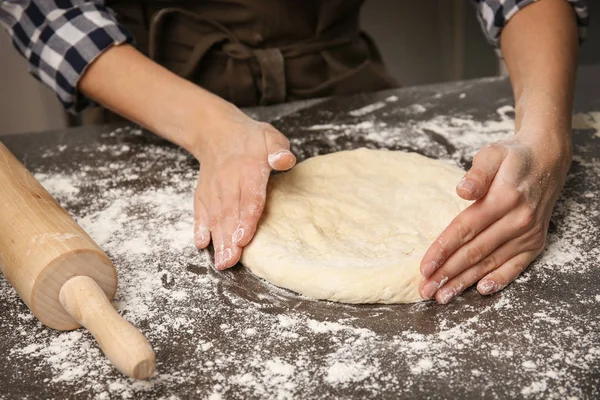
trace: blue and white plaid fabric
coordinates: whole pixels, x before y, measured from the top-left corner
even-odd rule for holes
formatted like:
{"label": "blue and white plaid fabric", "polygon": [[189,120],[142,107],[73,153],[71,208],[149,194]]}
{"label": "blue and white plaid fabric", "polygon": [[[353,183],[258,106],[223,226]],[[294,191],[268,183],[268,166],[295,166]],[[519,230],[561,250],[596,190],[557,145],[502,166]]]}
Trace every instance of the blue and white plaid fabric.
{"label": "blue and white plaid fabric", "polygon": [[35,0],[31,1],[17,0],[0,0],[0,22],[7,30],[15,47],[28,61],[31,74],[54,90],[65,109],[73,113],[79,112],[92,102],[77,92],[77,83],[87,67],[104,51],[114,45],[132,41],[131,35],[118,24],[112,11],[104,6],[103,1],[65,0]]}
{"label": "blue and white plaid fabric", "polygon": [[[133,42],[132,36],[121,26],[117,23],[115,16],[102,0],[0,0],[0,24],[4,26],[11,37],[14,45],[29,62],[29,68],[32,75],[46,84],[55,91],[66,110],[76,113],[93,103],[77,91],[77,84],[87,67],[104,51],[114,45]],[[515,13],[536,0],[473,0],[477,6],[479,19],[489,42],[497,47],[502,28]],[[574,7],[580,29],[580,37],[583,38],[588,24],[588,13],[585,0],[567,0]]]}

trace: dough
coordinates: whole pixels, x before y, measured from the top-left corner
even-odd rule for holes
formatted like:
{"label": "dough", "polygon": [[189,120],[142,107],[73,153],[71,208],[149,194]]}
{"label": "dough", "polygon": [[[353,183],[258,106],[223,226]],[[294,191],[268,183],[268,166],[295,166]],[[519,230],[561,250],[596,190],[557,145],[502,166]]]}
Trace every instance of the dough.
{"label": "dough", "polygon": [[408,303],[422,300],[418,292],[418,286],[422,278],[419,268],[421,259],[429,246],[458,213],[470,204],[456,196],[455,187],[465,171],[445,161],[434,160],[411,152],[359,149],[311,158],[297,165],[291,171],[273,176],[269,182],[266,208],[253,241],[244,250],[241,262],[255,274],[278,286],[289,289],[315,299],[323,299],[348,303]]}

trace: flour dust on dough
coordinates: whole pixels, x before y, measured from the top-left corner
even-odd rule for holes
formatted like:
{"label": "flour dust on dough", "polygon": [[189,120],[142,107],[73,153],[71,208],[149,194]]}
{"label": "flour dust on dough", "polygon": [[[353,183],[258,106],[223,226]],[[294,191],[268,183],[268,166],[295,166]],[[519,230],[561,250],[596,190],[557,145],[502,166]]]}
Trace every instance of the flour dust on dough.
{"label": "flour dust on dough", "polygon": [[271,177],[268,188],[267,204],[254,239],[243,251],[242,263],[256,275],[276,285],[302,294],[308,297],[348,303],[408,303],[422,300],[418,292],[418,286],[422,278],[419,269],[420,262],[428,247],[459,212],[470,204],[455,195],[455,186],[465,171],[445,161],[435,160],[413,153],[398,151],[359,149],[310,158],[299,164],[290,171]]}

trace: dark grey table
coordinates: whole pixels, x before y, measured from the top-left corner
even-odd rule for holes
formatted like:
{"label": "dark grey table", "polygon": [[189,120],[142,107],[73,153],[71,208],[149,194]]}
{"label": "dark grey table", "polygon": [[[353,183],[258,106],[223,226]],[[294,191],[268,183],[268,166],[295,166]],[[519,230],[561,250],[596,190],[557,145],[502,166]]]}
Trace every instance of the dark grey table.
{"label": "dark grey table", "polygon": [[[120,284],[114,306],[145,333],[157,352],[158,374],[147,382],[135,382],[120,375],[108,363],[86,331],[54,332],[35,320],[4,279],[0,278],[0,398],[32,398],[162,398],[166,399],[275,398],[600,398],[600,285],[599,278],[600,134],[595,128],[600,119],[600,67],[582,69],[578,83],[575,159],[565,188],[553,215],[546,252],[512,285],[499,294],[483,298],[471,289],[447,307],[430,302],[410,305],[355,306],[310,300],[262,282],[240,266],[223,273],[214,271],[209,253],[195,250],[192,244],[192,198],[198,163],[176,147],[133,127],[96,127],[1,138],[112,258],[119,272]],[[483,144],[511,136],[513,114],[510,86],[504,78],[419,87],[249,111],[253,115],[272,122],[290,137],[298,159],[360,146],[415,151],[429,156],[449,159],[467,168],[475,151]]]}

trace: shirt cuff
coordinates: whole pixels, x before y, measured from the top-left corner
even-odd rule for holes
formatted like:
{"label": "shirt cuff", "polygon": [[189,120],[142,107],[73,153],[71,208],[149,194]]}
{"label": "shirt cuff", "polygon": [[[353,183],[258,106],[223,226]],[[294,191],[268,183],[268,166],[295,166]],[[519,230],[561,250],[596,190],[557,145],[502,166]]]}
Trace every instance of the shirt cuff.
{"label": "shirt cuff", "polygon": [[[532,4],[538,0],[511,0],[507,1],[489,0],[475,0],[477,4],[477,15],[482,28],[487,39],[490,43],[499,50],[501,33],[504,27],[513,16],[519,11],[525,7]],[[586,35],[587,28],[589,24],[589,18],[587,4],[586,0],[564,0],[569,2],[575,11],[579,32],[579,38],[582,42]]]}
{"label": "shirt cuff", "polygon": [[37,40],[32,40],[26,55],[29,60],[30,72],[36,77],[53,89],[66,110],[74,114],[79,112],[94,102],[77,91],[77,86],[87,67],[100,55],[106,50],[114,45],[133,42],[132,36],[118,24],[111,10],[101,5],[90,3],[86,3],[79,6],[66,9],[57,9],[47,15],[45,22],[40,28]]}

